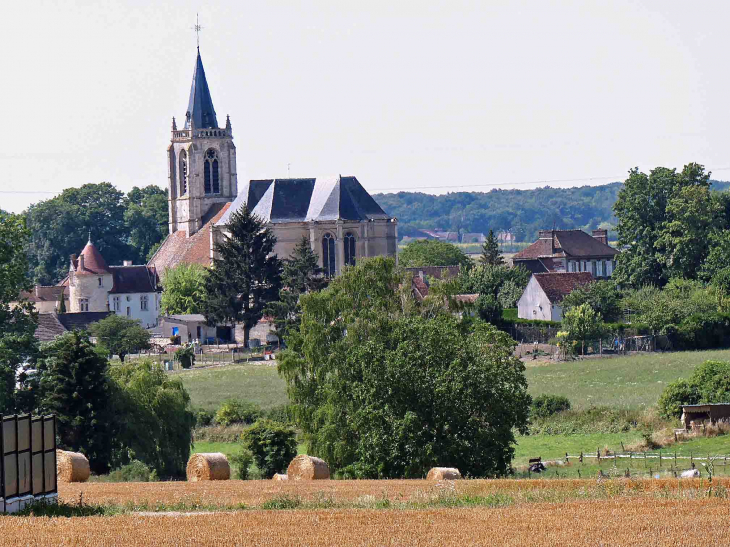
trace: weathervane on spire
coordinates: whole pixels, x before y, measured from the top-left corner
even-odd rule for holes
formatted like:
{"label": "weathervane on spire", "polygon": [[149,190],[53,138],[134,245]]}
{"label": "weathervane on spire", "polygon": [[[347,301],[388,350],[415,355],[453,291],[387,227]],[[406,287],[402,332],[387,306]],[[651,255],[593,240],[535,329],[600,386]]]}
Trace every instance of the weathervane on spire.
{"label": "weathervane on spire", "polygon": [[197,38],[197,47],[199,51],[199,35],[200,31],[204,28],[199,24],[199,16],[196,12],[196,23],[192,29],[193,30],[195,30]]}

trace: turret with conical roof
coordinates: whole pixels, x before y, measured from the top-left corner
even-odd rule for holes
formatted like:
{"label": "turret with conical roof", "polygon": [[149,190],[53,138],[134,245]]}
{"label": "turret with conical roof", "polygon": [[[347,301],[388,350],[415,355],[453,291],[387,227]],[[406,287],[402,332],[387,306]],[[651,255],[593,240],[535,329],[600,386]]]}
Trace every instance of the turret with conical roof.
{"label": "turret with conical roof", "polygon": [[74,313],[91,311],[95,312],[108,311],[108,292],[113,288],[113,275],[107,263],[97,248],[90,239],[78,257],[74,255],[71,256],[69,271],[69,311]]}
{"label": "turret with conical roof", "polygon": [[236,151],[233,141],[232,128],[228,117],[224,128],[219,127],[201,56],[198,48],[184,128],[180,130],[173,124],[171,144],[168,148],[169,192],[169,233],[184,232],[184,237],[189,237],[201,229],[208,217],[214,215],[224,204],[233,200],[237,194]]}

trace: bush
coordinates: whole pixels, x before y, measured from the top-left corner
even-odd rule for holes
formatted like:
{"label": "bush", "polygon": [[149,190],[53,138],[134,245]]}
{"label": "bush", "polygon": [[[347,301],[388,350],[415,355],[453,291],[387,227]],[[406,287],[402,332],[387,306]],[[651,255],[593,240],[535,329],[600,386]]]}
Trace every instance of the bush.
{"label": "bush", "polygon": [[695,314],[683,320],[679,325],[677,329],[676,338],[678,349],[708,349],[730,345],[730,316],[723,314],[716,313],[714,314]]}
{"label": "bush", "polygon": [[269,420],[264,419],[258,421],[245,431],[243,435],[244,445],[252,452],[258,467],[261,471],[265,478],[271,478],[274,474],[284,472],[292,459],[296,456],[297,450],[295,431],[287,425]]}
{"label": "bush", "polygon": [[533,399],[531,406],[531,416],[544,418],[563,411],[570,410],[571,406],[570,401],[565,396],[551,395],[544,394]]}
{"label": "bush", "polygon": [[231,463],[236,467],[236,471],[235,478],[242,480],[249,480],[249,475],[250,467],[253,462],[253,455],[251,451],[244,448],[238,453],[231,456],[230,459]]}
{"label": "bush", "polygon": [[187,345],[181,347],[175,351],[175,356],[180,363],[183,369],[189,369],[194,365],[195,359],[194,349],[192,345]]}
{"label": "bush", "polygon": [[216,413],[203,409],[199,409],[195,411],[196,421],[196,427],[203,427],[210,426],[213,422]]}
{"label": "bush", "polygon": [[152,470],[149,466],[138,460],[133,460],[128,464],[124,465],[120,468],[113,471],[108,475],[108,482],[155,482],[159,480],[156,471]]}
{"label": "bush", "polygon": [[237,423],[251,424],[258,420],[261,416],[261,410],[259,406],[253,403],[234,399],[230,399],[223,402],[217,411],[214,418],[216,423],[225,426]]}
{"label": "bush", "polygon": [[287,424],[292,422],[291,410],[288,404],[284,404],[273,407],[264,413],[265,417],[273,421]]}
{"label": "bush", "polygon": [[730,395],[730,363],[718,361],[707,361],[696,368],[689,380],[681,379],[671,383],[665,388],[658,402],[660,414],[668,418],[677,418],[681,416],[682,410],[682,405],[693,404],[727,402]]}

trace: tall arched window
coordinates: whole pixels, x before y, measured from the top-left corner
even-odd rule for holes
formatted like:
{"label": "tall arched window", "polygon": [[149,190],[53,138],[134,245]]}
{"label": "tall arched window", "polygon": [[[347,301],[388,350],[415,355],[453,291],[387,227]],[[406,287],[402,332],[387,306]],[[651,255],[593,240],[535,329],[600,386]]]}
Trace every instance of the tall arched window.
{"label": "tall arched window", "polygon": [[348,232],[345,236],[344,241],[344,246],[345,264],[351,266],[355,266],[356,262],[356,242],[355,237],[353,233]]}
{"label": "tall arched window", "polygon": [[204,186],[205,194],[216,194],[220,193],[219,176],[219,162],[217,152],[213,149],[209,149],[206,153],[204,167]]}
{"label": "tall arched window", "polygon": [[179,179],[180,196],[187,194],[188,180],[188,165],[187,154],[185,150],[182,150],[179,155]]}
{"label": "tall arched window", "polygon": [[336,259],[335,240],[334,236],[329,233],[325,233],[322,239],[322,248],[323,268],[325,277],[334,277],[336,274]]}

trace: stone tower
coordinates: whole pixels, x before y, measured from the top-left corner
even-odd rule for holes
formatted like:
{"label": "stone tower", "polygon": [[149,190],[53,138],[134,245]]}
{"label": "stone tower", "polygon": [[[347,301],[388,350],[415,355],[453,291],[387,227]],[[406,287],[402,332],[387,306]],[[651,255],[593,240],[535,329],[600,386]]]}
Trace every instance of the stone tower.
{"label": "stone tower", "polygon": [[190,96],[183,129],[179,130],[173,117],[171,143],[168,148],[169,190],[169,234],[182,230],[188,238],[200,229],[207,220],[210,212],[217,212],[222,204],[232,201],[237,195],[236,153],[230,120],[227,116],[225,127],[219,128],[200,54],[198,49]]}
{"label": "stone tower", "polygon": [[71,255],[69,274],[69,311],[73,313],[84,312],[101,312],[109,310],[108,299],[108,294],[113,288],[113,275],[103,257],[94,244],[89,240],[79,256]]}

